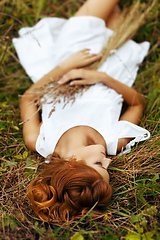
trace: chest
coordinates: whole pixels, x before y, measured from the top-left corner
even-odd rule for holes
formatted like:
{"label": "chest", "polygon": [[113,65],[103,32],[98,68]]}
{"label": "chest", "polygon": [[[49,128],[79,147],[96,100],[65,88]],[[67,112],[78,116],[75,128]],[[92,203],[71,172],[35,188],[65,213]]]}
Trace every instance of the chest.
{"label": "chest", "polygon": [[69,142],[82,142],[87,146],[89,145],[100,144],[104,146],[106,149],[106,144],[104,139],[100,133],[91,127],[87,126],[77,126],[70,129],[63,134],[59,140],[56,146],[57,147],[62,144],[67,144]]}

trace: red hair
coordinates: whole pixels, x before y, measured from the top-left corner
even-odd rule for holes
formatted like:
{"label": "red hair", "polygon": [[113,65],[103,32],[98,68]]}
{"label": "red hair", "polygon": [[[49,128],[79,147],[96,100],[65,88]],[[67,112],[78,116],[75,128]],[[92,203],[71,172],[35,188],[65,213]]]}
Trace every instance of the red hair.
{"label": "red hair", "polygon": [[55,154],[49,156],[50,164],[45,164],[45,168],[39,177],[32,181],[29,186],[27,192],[27,196],[29,197],[31,206],[35,213],[44,221],[69,221],[79,217],[82,217],[86,211],[90,209],[96,202],[98,202],[96,207],[106,206],[110,200],[112,194],[112,190],[110,185],[105,182],[100,174],[94,169],[86,165],[81,161],[68,161],[64,159],[59,158],[57,154],[53,153]]}

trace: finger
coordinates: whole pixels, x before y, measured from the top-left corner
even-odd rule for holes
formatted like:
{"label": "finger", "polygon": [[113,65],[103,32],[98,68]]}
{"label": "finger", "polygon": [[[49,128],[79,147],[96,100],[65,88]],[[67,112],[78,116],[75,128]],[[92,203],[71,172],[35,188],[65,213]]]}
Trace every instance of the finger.
{"label": "finger", "polygon": [[94,57],[101,58],[103,56],[100,52],[99,54],[94,53],[86,52],[86,56],[84,57],[89,57],[90,58]]}
{"label": "finger", "polygon": [[59,84],[63,84],[68,82],[72,80],[77,78],[81,78],[82,74],[82,72],[83,70],[78,69],[74,69],[70,71],[61,78],[57,83]]}
{"label": "finger", "polygon": [[97,54],[88,52],[85,52],[84,55],[84,57],[89,58],[90,57],[97,56]]}
{"label": "finger", "polygon": [[90,63],[101,59],[103,55],[101,54],[96,55],[98,54],[94,55],[91,55],[89,59],[88,60]]}
{"label": "finger", "polygon": [[77,80],[71,81],[70,85],[72,86],[77,85],[86,85],[87,81],[84,79],[80,79],[82,80]]}
{"label": "finger", "polygon": [[88,54],[90,58],[95,57],[100,55],[101,54],[88,53]]}
{"label": "finger", "polygon": [[72,80],[71,76],[69,75],[65,75],[60,79],[59,79],[57,83],[60,84],[64,84],[70,81],[71,80]]}
{"label": "finger", "polygon": [[88,48],[84,48],[86,49],[81,50],[81,52],[89,52],[91,50]]}
{"label": "finger", "polygon": [[96,54],[92,56],[93,58],[98,59],[102,58],[104,56],[100,53],[98,54]]}

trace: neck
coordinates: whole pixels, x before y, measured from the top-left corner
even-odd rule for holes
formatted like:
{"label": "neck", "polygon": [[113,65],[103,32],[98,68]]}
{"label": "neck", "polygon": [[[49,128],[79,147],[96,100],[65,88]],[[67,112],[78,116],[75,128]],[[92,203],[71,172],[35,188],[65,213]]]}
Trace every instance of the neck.
{"label": "neck", "polygon": [[79,150],[83,147],[90,146],[88,145],[100,144],[104,146],[106,149],[106,144],[102,136],[96,131],[93,128],[85,126],[78,126],[70,129],[63,134],[59,140],[56,146],[55,151],[60,157],[68,158],[73,155],[75,155],[75,151],[76,153],[79,148]]}
{"label": "neck", "polygon": [[76,151],[81,148],[89,145],[87,136],[83,134],[79,133],[81,132],[76,133],[74,130],[72,134],[71,132],[67,135],[68,134],[64,135],[67,137],[64,137],[59,140],[55,149],[55,152],[61,157],[68,158],[73,155],[75,155]]}

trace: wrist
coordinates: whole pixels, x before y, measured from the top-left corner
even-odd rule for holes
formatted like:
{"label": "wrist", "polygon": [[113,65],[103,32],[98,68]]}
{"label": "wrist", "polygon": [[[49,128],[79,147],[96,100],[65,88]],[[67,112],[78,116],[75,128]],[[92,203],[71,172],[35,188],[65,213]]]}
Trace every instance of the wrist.
{"label": "wrist", "polygon": [[102,72],[101,73],[101,83],[102,83],[107,86],[108,86],[108,81],[109,77],[106,73]]}
{"label": "wrist", "polygon": [[72,68],[68,62],[65,61],[67,60],[64,61],[58,64],[60,65],[56,66],[59,67],[59,68],[62,73],[62,75],[63,75],[72,69],[73,69],[73,66]]}

